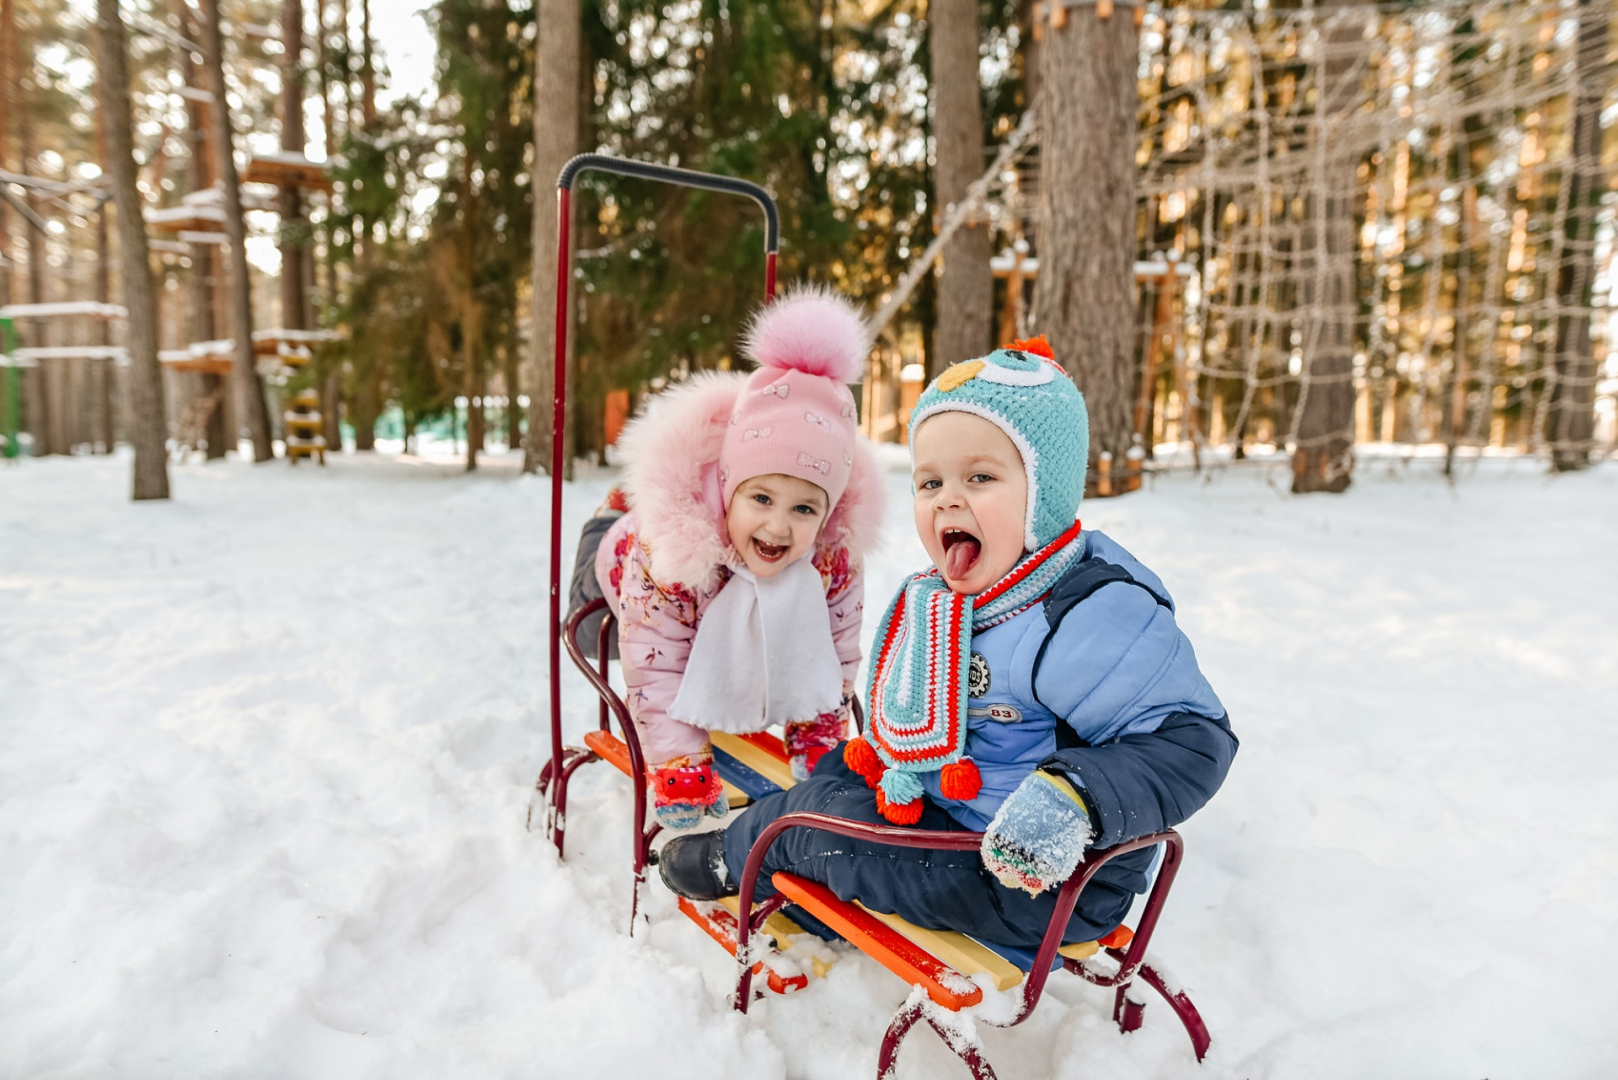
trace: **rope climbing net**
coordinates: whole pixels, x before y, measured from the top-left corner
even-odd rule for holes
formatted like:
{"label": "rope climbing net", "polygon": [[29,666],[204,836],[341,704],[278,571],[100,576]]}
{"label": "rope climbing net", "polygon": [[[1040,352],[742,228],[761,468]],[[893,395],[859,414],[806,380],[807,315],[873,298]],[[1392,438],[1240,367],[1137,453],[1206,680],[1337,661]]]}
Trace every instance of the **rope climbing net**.
{"label": "rope climbing net", "polygon": [[[1611,454],[1618,370],[1607,346],[1612,331],[1614,204],[1602,158],[1601,123],[1614,115],[1605,5],[1585,1],[1443,0],[1433,4],[1226,11],[1151,8],[1141,31],[1140,255],[1188,264],[1191,274],[1143,280],[1141,350],[1146,440],[1241,452],[1337,440],[1512,449],[1555,457]],[[1309,395],[1333,392],[1342,403],[1325,429],[1300,430]],[[1154,319],[1168,288],[1172,318]]]}

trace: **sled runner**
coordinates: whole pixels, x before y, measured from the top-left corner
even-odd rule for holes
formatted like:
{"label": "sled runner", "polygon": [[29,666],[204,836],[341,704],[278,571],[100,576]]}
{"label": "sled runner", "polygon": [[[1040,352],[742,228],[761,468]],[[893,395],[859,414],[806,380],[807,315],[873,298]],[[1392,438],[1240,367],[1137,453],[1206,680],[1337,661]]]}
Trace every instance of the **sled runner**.
{"label": "sled runner", "polygon": [[[1156,989],[1185,1027],[1199,1061],[1208,1050],[1209,1034],[1192,1002],[1146,952],[1181,861],[1184,841],[1172,829],[1089,854],[1058,891],[1056,908],[1036,952],[976,941],[964,934],[931,930],[839,898],[821,884],[781,872],[770,878],[776,894],[755,905],[764,853],[784,831],[807,827],[902,847],[976,851],[982,833],[920,830],[800,812],[783,815],[765,828],[749,853],[737,896],[713,904],[680,899],[680,910],[738,960],[733,1006],[743,1013],[763,989],[783,994],[803,988],[825,969],[790,916],[793,909],[812,916],[912,986],[910,995],[888,1026],[878,1058],[878,1079],[892,1076],[901,1042],[914,1026],[925,1020],[979,1080],[994,1076],[975,1033],[970,1009],[982,1001],[983,985],[1020,994],[1011,1027],[1032,1015],[1051,973],[1061,967],[1093,984],[1115,990],[1113,1018],[1125,1033],[1140,1028],[1145,1004],[1137,982]],[[576,770],[593,761],[608,761],[630,778],[633,793],[631,933],[659,825],[647,822],[646,763],[626,704],[608,680],[616,624],[600,598],[584,604],[562,619],[561,482],[552,482],[550,520],[549,717],[552,754],[535,783],[546,832],[561,856],[564,852],[568,786]],[[588,153],[570,160],[558,177],[559,248],[557,281],[552,461],[562,453],[566,394],[567,311],[571,266],[568,223],[572,183],[585,170],[603,171],[751,198],[765,211],[765,299],[773,300],[779,228],[776,206],[763,188],[745,181]],[[1162,863],[1135,928],[1120,927],[1099,941],[1062,945],[1062,937],[1083,888],[1105,863],[1124,853],[1162,845]],[[785,749],[777,736],[712,734],[716,766],[733,809],[793,783]],[[598,726],[583,736],[584,747],[568,747],[563,741],[560,684],[563,647],[598,695]]]}

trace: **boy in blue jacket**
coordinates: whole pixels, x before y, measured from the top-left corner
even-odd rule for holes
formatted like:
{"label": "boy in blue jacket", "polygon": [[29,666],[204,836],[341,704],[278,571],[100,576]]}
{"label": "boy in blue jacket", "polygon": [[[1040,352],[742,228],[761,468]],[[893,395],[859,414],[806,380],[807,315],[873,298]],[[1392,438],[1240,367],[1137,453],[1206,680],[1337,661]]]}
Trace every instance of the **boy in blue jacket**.
{"label": "boy in blue jacket", "polygon": [[[698,900],[733,894],[752,844],[769,822],[787,812],[814,811],[857,820],[985,832],[979,852],[904,849],[803,828],[776,839],[764,860],[760,899],[777,869],[825,883],[837,895],[924,925],[1026,950],[1037,946],[1054,908],[1056,893],[1089,847],[1108,847],[1179,824],[1203,805],[1221,785],[1238,745],[1224,709],[1200,671],[1162,581],[1114,541],[1077,523],[1089,442],[1084,401],[1041,337],[949,368],[921,396],[911,417],[915,525],[934,566],[907,579],[883,616],[872,652],[867,697],[867,732],[824,757],[809,780],[759,800],[724,831],[678,837],[661,851],[660,874],[673,891]],[[1113,859],[1085,887],[1065,935],[1066,941],[1091,941],[1115,929],[1150,882],[1154,848]]]}

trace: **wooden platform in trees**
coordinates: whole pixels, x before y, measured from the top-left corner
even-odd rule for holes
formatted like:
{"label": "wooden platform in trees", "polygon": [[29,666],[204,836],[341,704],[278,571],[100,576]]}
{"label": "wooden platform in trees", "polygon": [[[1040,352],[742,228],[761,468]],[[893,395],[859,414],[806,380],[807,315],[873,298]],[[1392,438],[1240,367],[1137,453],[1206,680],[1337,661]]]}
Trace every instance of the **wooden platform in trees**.
{"label": "wooden platform in trees", "polygon": [[255,155],[250,158],[241,178],[244,183],[262,183],[326,191],[330,191],[333,187],[327,163],[313,161],[299,154],[288,152]]}

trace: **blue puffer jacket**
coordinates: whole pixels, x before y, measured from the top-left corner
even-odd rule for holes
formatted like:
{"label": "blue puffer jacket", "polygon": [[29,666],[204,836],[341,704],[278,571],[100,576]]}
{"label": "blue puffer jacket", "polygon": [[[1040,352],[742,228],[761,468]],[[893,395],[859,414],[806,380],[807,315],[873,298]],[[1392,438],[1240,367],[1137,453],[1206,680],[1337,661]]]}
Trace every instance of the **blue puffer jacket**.
{"label": "blue puffer jacket", "polygon": [[[1224,779],[1237,745],[1217,696],[1199,670],[1191,644],[1175,623],[1170,595],[1156,575],[1103,533],[1085,532],[1086,557],[1119,566],[1135,580],[1107,583],[1068,610],[1053,636],[1043,603],[973,637],[966,749],[984,781],[977,797],[967,802],[942,798],[936,771],[921,776],[929,797],[968,829],[984,830],[1001,804],[1032,770],[1044,765],[1061,769],[1083,787],[1095,821],[1095,846],[1107,846],[1181,822],[1208,800]],[[1058,743],[1058,716],[1072,729]]]}

